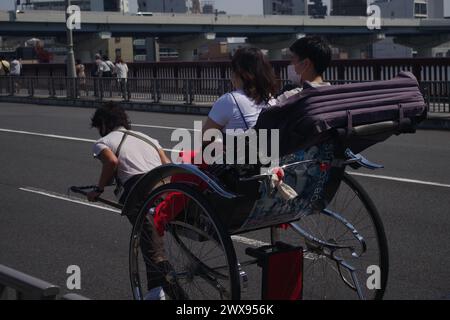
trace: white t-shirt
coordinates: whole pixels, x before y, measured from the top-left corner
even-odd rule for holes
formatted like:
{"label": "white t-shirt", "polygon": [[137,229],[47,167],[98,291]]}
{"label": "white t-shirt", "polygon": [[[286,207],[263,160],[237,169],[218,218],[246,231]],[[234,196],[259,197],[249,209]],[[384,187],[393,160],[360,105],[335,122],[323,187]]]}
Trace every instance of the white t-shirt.
{"label": "white t-shirt", "polygon": [[[224,132],[228,129],[240,129],[247,130],[246,121],[248,128],[252,128],[256,123],[259,115],[262,110],[268,106],[266,103],[258,104],[245,95],[244,91],[238,90],[226,94],[220,97],[214,104],[208,115],[211,120],[224,127],[222,130]],[[243,117],[246,118],[244,123]],[[239,107],[237,106],[236,101],[239,105]],[[240,107],[241,113],[239,110]]]}
{"label": "white t-shirt", "polygon": [[107,63],[106,64],[110,69],[110,71],[114,73],[115,71],[115,66],[113,62],[109,60],[103,62]]}
{"label": "white t-shirt", "polygon": [[128,70],[127,64],[123,63],[117,63],[115,67],[116,69],[117,77],[121,79],[125,79],[127,78]]}
{"label": "white t-shirt", "polygon": [[101,60],[97,60],[98,70],[102,72],[106,72],[111,71],[111,70],[107,63]]}
{"label": "white t-shirt", "polygon": [[[162,164],[158,151],[146,142],[129,134],[123,143],[118,157],[119,163],[117,171],[117,175],[121,183],[123,184],[134,175],[146,173],[158,166]],[[114,131],[95,142],[93,149],[94,157],[97,157],[105,148],[109,148],[115,155],[124,133],[118,131]],[[131,132],[139,135],[153,142],[157,148],[162,149],[158,141],[142,133],[134,131]]]}
{"label": "white t-shirt", "polygon": [[[299,87],[285,92],[276,98],[269,101],[270,106],[282,106],[288,102],[288,100],[295,99],[291,97],[298,95],[303,91],[303,87]],[[310,82],[311,86],[314,87],[329,86],[332,84],[328,82],[323,82],[319,83],[315,82]]]}
{"label": "white t-shirt", "polygon": [[20,63],[17,59],[14,59],[10,64],[10,74],[13,75],[19,76],[21,73],[21,69],[22,67]]}

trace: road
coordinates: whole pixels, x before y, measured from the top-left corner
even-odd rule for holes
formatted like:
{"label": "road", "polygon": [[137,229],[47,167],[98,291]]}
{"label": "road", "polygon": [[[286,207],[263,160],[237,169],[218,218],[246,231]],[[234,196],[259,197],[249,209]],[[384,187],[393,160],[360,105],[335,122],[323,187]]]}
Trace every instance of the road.
{"label": "road", "polygon": [[[89,128],[92,109],[0,103],[0,263],[41,278],[65,288],[67,276],[66,272],[68,265],[79,265],[82,271],[82,288],[78,293],[93,299],[131,299],[128,277],[128,247],[130,227],[126,219],[112,212],[34,193],[27,192],[22,189],[32,187],[62,194],[67,193],[67,186],[93,184],[97,179],[101,164],[92,158],[92,140],[97,139],[97,131]],[[419,131],[414,135],[394,137],[363,152],[370,160],[383,164],[386,168],[373,172],[359,170],[356,178],[370,194],[380,213],[386,230],[390,251],[390,276],[385,299],[450,299],[450,135],[448,131]],[[171,149],[176,143],[169,140],[172,128],[193,128],[193,120],[203,120],[197,116],[136,112],[128,112],[135,128],[159,140],[165,148]],[[252,239],[267,241],[267,235],[261,231],[245,236]],[[248,298],[258,298],[256,287],[248,292]],[[256,281],[257,275],[252,273],[251,279]]]}

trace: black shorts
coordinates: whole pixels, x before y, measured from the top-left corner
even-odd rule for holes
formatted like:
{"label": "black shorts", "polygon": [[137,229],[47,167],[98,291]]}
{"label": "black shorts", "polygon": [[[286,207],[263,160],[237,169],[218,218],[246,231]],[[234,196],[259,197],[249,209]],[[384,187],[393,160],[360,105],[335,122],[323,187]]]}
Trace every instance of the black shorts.
{"label": "black shorts", "polygon": [[137,182],[143,175],[144,174],[138,174],[140,175],[131,176],[133,177],[129,178],[123,186],[123,192],[119,200],[120,205],[121,204],[124,204],[127,197],[129,193]]}

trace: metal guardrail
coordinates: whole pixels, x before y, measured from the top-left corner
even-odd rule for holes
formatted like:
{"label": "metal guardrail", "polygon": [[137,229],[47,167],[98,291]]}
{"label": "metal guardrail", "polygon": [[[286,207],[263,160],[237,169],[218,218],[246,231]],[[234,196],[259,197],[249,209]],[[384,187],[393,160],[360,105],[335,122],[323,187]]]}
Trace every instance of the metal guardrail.
{"label": "metal guardrail", "polygon": [[[100,78],[92,77],[88,78],[46,77],[19,77],[7,76],[0,78],[0,96],[11,96],[37,98],[52,98],[93,100],[97,101],[122,100],[134,102],[179,104],[192,105],[211,105],[222,95],[232,89],[232,85],[230,79],[214,78],[133,78],[125,80],[114,78]],[[421,81],[420,85],[430,112],[445,113],[450,112],[450,81]],[[331,84],[340,84],[356,82],[361,80],[331,80]],[[280,88],[288,82],[285,80],[279,80]]]}
{"label": "metal guardrail", "polygon": [[[343,59],[333,60],[325,73],[325,78],[331,81],[338,80],[372,81],[377,80],[386,80],[395,76],[401,71],[411,71],[419,81],[450,81],[450,57],[448,58],[405,58],[383,59]],[[171,61],[169,62],[140,62],[128,63],[129,73],[129,78],[190,78],[195,79],[208,78],[229,79],[231,72],[231,61],[201,61],[189,62]],[[49,76],[66,77],[66,65],[61,63],[40,63],[38,64],[23,64],[23,76],[35,76],[42,77]],[[291,61],[278,60],[271,63],[278,78],[287,79],[287,68]],[[90,76],[92,69],[96,68],[95,63],[85,63],[86,74]]]}
{"label": "metal guardrail", "polygon": [[67,300],[90,300],[82,296],[75,294],[67,294],[59,298],[60,288],[57,286],[26,274],[0,264],[0,300],[54,300],[58,299]]}

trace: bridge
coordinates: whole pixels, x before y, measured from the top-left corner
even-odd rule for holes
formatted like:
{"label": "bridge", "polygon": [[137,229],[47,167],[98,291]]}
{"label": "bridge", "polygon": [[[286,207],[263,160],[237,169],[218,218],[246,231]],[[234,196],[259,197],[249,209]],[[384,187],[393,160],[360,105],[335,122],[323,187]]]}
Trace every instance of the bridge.
{"label": "bridge", "polygon": [[[75,30],[75,40],[85,41],[90,37],[95,37],[102,32],[115,37],[159,37],[161,43],[170,43],[178,47],[179,51],[188,51],[216,37],[247,37],[249,43],[274,52],[287,47],[297,38],[304,34],[320,34],[327,37],[335,47],[353,47],[357,45],[366,45],[389,36],[394,37],[397,43],[412,47],[420,53],[422,49],[427,51],[431,47],[450,41],[450,19],[381,19],[381,29],[370,30],[367,26],[367,17],[351,17],[329,16],[322,18],[316,18],[305,16],[249,16],[229,15],[155,14],[151,16],[138,16],[129,14],[97,12],[81,12],[81,30]],[[43,35],[52,36],[65,35],[66,29],[65,16],[64,12],[54,11],[26,11],[19,13],[8,11],[0,11],[0,36],[30,36]],[[275,54],[270,58],[278,58]]]}
{"label": "bridge", "polygon": [[[155,14],[151,16],[140,16],[128,14],[97,12],[81,12],[81,19],[82,27],[76,33],[97,33],[103,31],[111,32],[112,36],[157,36],[213,33],[221,37],[244,37],[262,35],[310,33],[329,35],[344,35],[372,34],[381,32],[387,36],[412,35],[431,35],[437,33],[450,33],[450,19],[381,19],[381,30],[371,30],[367,28],[367,17],[351,17],[329,16],[322,18],[314,18],[307,16],[279,16],[275,15],[257,16],[189,14]],[[52,35],[65,33],[65,12],[53,11],[40,11],[34,10],[16,14],[12,12],[0,11],[0,30],[3,35],[30,35],[43,34]]]}

